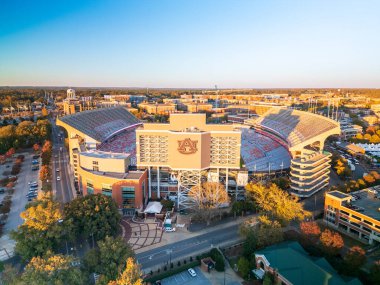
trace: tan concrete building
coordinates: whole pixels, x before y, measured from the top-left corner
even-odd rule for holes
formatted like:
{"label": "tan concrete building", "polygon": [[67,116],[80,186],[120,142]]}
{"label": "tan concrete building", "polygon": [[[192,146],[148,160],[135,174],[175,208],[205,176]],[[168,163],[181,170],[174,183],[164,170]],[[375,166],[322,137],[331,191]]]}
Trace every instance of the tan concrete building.
{"label": "tan concrete building", "polygon": [[155,103],[157,104],[151,103],[141,103],[137,106],[144,110],[149,114],[160,114],[160,115],[173,113],[176,112],[176,106],[175,104],[167,103],[169,104]]}
{"label": "tan concrete building", "polygon": [[112,197],[116,202],[120,208],[129,209],[133,214],[135,209],[140,209],[146,202],[148,197],[147,192],[148,187],[147,172],[145,169],[132,171],[129,168],[135,164],[135,142],[134,129],[142,124],[124,108],[119,107],[117,108],[109,108],[86,111],[70,115],[57,119],[57,125],[61,127],[66,131],[69,151],[70,165],[74,173],[74,177],[79,189],[84,195],[101,193]]}
{"label": "tan concrete building", "polygon": [[338,230],[345,234],[355,238],[365,243],[371,244],[375,242],[380,244],[380,213],[378,209],[380,208],[380,201],[379,199],[380,187],[378,186],[347,194],[337,191],[328,192],[325,197],[324,216],[324,221],[328,226]]}
{"label": "tan concrete building", "polygon": [[228,185],[228,171],[232,169],[236,170],[240,169],[240,157],[241,135],[240,130],[235,130],[232,125],[216,125],[206,124],[206,114],[170,114],[170,124],[145,124],[140,128],[136,130],[136,140],[137,150],[136,155],[138,168],[144,167],[148,169],[149,177],[149,197],[155,197],[176,196],[179,208],[185,208],[189,206],[187,197],[187,193],[191,187],[200,183],[202,176],[208,175],[209,180],[220,181],[219,176],[221,168],[225,171],[226,185]]}
{"label": "tan concrete building", "polygon": [[183,104],[188,112],[193,113],[197,113],[203,111],[211,111],[213,107],[213,105],[212,104],[202,103],[193,102],[189,103],[183,103]]}

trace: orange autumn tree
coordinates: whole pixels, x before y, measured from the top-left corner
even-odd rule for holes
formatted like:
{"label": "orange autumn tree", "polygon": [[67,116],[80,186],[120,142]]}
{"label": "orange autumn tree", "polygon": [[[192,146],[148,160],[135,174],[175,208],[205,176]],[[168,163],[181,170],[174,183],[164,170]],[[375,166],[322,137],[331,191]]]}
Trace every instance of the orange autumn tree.
{"label": "orange autumn tree", "polygon": [[331,231],[327,229],[322,232],[322,233],[320,237],[320,243],[321,241],[322,248],[327,254],[332,255],[337,255],[344,245],[344,242],[341,235],[339,233]]}
{"label": "orange autumn tree", "polygon": [[40,180],[42,181],[46,181],[50,177],[51,173],[50,167],[47,165],[42,165],[41,168],[39,175]]}
{"label": "orange autumn tree", "polygon": [[230,199],[227,192],[225,188],[221,183],[213,182],[206,182],[199,185],[194,186],[189,190],[188,196],[195,202],[196,206],[199,211],[199,213],[205,215],[208,225],[212,217],[212,213],[216,211],[223,205],[230,202]]}
{"label": "orange autumn tree", "polygon": [[316,222],[312,221],[310,222],[301,222],[300,225],[301,232],[308,238],[309,238],[313,241],[317,241],[316,240],[319,236],[321,232],[320,228]]}
{"label": "orange autumn tree", "polygon": [[354,246],[349,249],[349,250],[344,257],[344,261],[345,265],[344,270],[345,268],[346,273],[351,273],[351,274],[359,271],[360,267],[364,265],[366,261],[366,253],[364,249],[359,246]]}
{"label": "orange autumn tree", "polygon": [[143,285],[142,273],[140,270],[139,265],[135,263],[134,259],[130,256],[127,260],[126,265],[124,270],[118,279],[109,282],[108,285]]}

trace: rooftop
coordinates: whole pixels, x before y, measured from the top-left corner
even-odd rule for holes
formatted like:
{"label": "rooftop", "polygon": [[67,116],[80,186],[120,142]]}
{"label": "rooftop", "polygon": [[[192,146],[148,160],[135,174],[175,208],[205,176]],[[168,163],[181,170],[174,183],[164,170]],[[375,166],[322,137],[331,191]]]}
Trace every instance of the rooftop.
{"label": "rooftop", "polygon": [[323,284],[327,285],[352,284],[361,284],[357,279],[353,279],[349,282],[344,281],[324,258],[313,259],[297,242],[284,242],[263,249],[256,252],[256,255],[264,255],[270,264],[270,267],[277,269],[279,273],[292,283],[292,284],[297,285],[309,284],[310,285],[318,285]]}
{"label": "rooftop", "polygon": [[[376,190],[377,189],[371,188],[369,188],[352,194],[356,196],[360,199],[356,199],[356,201],[351,200],[351,204],[353,207],[357,207],[362,210],[357,211],[363,214],[372,218],[380,221],[380,210],[379,212],[380,204],[380,199],[375,197],[377,196],[377,195],[368,191],[368,190],[372,189]],[[380,188],[379,186],[377,191],[380,193]]]}
{"label": "rooftop", "polygon": [[93,151],[93,150],[91,151],[81,152],[80,154],[83,156],[98,158],[106,158],[121,159],[125,159],[129,157],[129,154],[115,153],[99,151]]}
{"label": "rooftop", "polygon": [[125,179],[138,180],[144,173],[144,171],[130,171],[125,173],[113,172],[104,172],[91,170],[89,169],[84,169],[87,171],[92,173],[96,175],[110,177],[120,179]]}
{"label": "rooftop", "polygon": [[340,199],[350,198],[352,196],[339,191],[331,191],[333,192],[328,192],[328,194]]}

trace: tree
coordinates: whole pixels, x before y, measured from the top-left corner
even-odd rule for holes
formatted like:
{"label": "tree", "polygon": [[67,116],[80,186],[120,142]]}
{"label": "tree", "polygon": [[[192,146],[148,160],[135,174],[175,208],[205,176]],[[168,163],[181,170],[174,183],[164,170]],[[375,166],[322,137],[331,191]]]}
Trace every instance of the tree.
{"label": "tree", "polygon": [[302,206],[294,197],[290,196],[287,192],[282,190],[274,184],[270,184],[269,187],[259,183],[251,183],[246,186],[246,190],[247,194],[254,202],[257,208],[262,212],[267,215],[277,219],[284,225],[288,224],[291,220],[302,220],[311,214],[303,210]]}
{"label": "tree", "polygon": [[48,115],[48,111],[44,106],[41,111],[41,115],[44,117],[46,117]]}
{"label": "tree", "polygon": [[336,232],[330,231],[328,228],[321,233],[320,240],[322,247],[322,249],[329,255],[337,255],[344,245],[344,242],[340,234]]}
{"label": "tree", "polygon": [[375,183],[376,180],[375,179],[372,175],[368,174],[368,175],[363,176],[363,178],[367,185],[371,185],[371,184]]}
{"label": "tree", "polygon": [[350,275],[354,275],[359,271],[360,267],[364,265],[366,261],[365,250],[358,246],[354,246],[349,249],[349,250],[344,257],[344,261],[345,265],[344,267],[345,273]]}
{"label": "tree", "polygon": [[140,270],[139,265],[135,263],[134,259],[130,257],[127,260],[125,268],[121,275],[120,274],[119,278],[114,281],[110,281],[107,285],[127,285],[125,284],[132,285],[141,285],[143,284],[142,273]]}
{"label": "tree", "polygon": [[33,146],[33,150],[36,152],[38,152],[40,148],[39,144],[35,143]]}
{"label": "tree", "polygon": [[107,236],[104,240],[98,242],[98,248],[92,250],[87,253],[84,259],[84,263],[86,268],[88,272],[95,272],[101,275],[100,279],[103,284],[107,284],[110,280],[115,280],[122,271],[126,261],[129,257],[133,257],[134,254],[130,246],[120,237],[115,238]]}
{"label": "tree", "polygon": [[44,182],[50,178],[51,174],[51,168],[47,165],[42,165],[39,173],[39,177],[42,182]]}
{"label": "tree", "polygon": [[310,240],[315,242],[318,238],[321,232],[320,228],[316,222],[312,221],[310,222],[301,222],[300,225],[301,232],[304,234],[307,239],[311,239]]}
{"label": "tree", "polygon": [[240,257],[237,264],[238,270],[244,279],[246,279],[247,278],[251,268],[250,269],[250,264],[249,260],[244,257]]}
{"label": "tree", "polygon": [[2,284],[7,285],[18,285],[19,283],[19,271],[14,267],[9,264],[6,264],[0,274],[1,276],[1,278]]}
{"label": "tree", "polygon": [[230,202],[228,194],[225,188],[222,184],[214,182],[207,182],[197,185],[191,188],[188,194],[192,199],[195,203],[199,211],[206,217],[207,222],[208,226],[212,217],[212,212],[219,209],[222,205]]}
{"label": "tree", "polygon": [[51,195],[47,193],[45,194],[40,194],[37,201],[29,204],[28,208],[19,215],[24,219],[24,223],[15,231],[11,232],[11,236],[16,242],[15,251],[25,260],[29,260],[35,256],[41,256],[57,247],[62,236],[63,224],[59,222],[62,218],[62,215],[59,204],[51,200]]}
{"label": "tree", "polygon": [[281,224],[277,221],[269,219],[267,216],[260,216],[259,218],[259,222],[260,222],[256,231],[257,248],[258,247],[265,247],[283,241],[283,232],[281,226]]}
{"label": "tree", "polygon": [[64,214],[65,218],[72,226],[70,230],[70,237],[72,238],[80,236],[87,238],[93,235],[94,240],[99,240],[103,239],[107,236],[116,236],[120,230],[121,217],[116,204],[112,198],[101,194],[97,194],[93,195],[89,195],[82,197],[78,197],[64,206]]}
{"label": "tree", "polygon": [[26,284],[36,285],[63,284],[70,284],[77,285],[86,284],[83,275],[79,268],[72,266],[73,259],[71,256],[55,255],[49,253],[44,257],[33,257],[26,267],[20,279]]}
{"label": "tree", "polygon": [[374,262],[370,269],[370,271],[369,278],[373,285],[374,284],[380,284],[380,260],[378,260]]}
{"label": "tree", "polygon": [[8,157],[11,157],[14,153],[15,155],[15,149],[14,148],[10,148],[6,153],[5,155]]}

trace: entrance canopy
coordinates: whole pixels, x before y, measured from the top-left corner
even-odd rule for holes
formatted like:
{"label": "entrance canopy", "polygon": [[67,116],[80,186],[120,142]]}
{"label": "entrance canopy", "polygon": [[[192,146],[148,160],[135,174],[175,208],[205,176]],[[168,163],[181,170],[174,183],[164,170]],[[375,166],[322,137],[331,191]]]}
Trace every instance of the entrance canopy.
{"label": "entrance canopy", "polygon": [[144,213],[153,214],[157,214],[161,213],[162,207],[163,207],[161,203],[156,201],[152,202],[149,202],[144,212]]}

